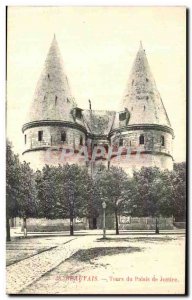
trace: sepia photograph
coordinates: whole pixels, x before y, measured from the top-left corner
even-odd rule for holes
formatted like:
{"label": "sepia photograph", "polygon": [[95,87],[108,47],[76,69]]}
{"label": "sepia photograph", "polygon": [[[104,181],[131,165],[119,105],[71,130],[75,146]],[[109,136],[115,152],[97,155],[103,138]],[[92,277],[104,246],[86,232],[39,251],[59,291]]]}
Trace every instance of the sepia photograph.
{"label": "sepia photograph", "polygon": [[187,105],[186,84],[186,53],[187,9],[183,6],[113,7],[7,6],[6,57],[7,78],[6,87],[6,294],[11,295],[186,295],[186,242],[186,109]]}

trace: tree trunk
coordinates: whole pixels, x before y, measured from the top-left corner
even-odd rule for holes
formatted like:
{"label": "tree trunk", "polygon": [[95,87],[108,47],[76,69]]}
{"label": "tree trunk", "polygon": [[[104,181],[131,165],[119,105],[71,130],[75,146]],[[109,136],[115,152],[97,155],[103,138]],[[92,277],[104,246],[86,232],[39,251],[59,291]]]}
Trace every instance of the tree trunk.
{"label": "tree trunk", "polygon": [[70,235],[73,236],[74,234],[73,222],[73,218],[71,215],[70,220]]}
{"label": "tree trunk", "polygon": [[156,218],[156,224],[155,233],[158,234],[159,234],[159,229],[158,222],[158,218]]}
{"label": "tree trunk", "polygon": [[118,217],[117,210],[115,210],[115,216],[116,230],[116,235],[119,235],[119,231],[118,222]]}
{"label": "tree trunk", "polygon": [[6,242],[11,241],[10,230],[10,226],[9,219],[10,218],[6,217],[6,241],[8,241]]}
{"label": "tree trunk", "polygon": [[26,239],[27,235],[27,221],[25,216],[23,219],[23,224],[24,236]]}

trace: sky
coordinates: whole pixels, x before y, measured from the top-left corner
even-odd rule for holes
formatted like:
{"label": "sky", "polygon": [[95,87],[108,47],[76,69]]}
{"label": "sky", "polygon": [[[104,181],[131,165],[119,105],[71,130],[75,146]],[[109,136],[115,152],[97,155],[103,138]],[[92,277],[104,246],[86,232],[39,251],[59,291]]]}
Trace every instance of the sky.
{"label": "sky", "polygon": [[117,110],[122,99],[133,63],[141,40],[146,53],[151,69],[175,134],[173,149],[173,155],[175,162],[185,161],[186,153],[186,34],[185,7],[46,7],[8,7],[7,46],[7,136],[14,146],[14,152],[21,154],[23,150],[24,140],[21,129],[25,122],[38,80],[52,40],[55,33],[63,59],[65,71],[68,77],[73,95],[79,107],[88,108],[88,99],[91,99],[93,109]]}

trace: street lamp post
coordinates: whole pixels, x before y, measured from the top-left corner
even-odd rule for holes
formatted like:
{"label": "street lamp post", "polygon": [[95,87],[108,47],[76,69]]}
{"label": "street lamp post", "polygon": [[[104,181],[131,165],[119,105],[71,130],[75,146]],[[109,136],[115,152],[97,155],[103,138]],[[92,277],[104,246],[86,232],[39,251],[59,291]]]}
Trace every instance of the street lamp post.
{"label": "street lamp post", "polygon": [[106,238],[106,231],[105,218],[105,214],[106,204],[105,199],[102,203],[103,211],[103,238]]}

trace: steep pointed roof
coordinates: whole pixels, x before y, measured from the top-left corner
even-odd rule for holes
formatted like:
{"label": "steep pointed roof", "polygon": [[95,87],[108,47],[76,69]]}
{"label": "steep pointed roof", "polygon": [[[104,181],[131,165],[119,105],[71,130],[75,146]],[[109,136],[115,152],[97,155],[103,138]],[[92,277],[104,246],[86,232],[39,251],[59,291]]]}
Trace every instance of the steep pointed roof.
{"label": "steep pointed roof", "polygon": [[69,121],[73,121],[73,118],[70,112],[71,112],[72,108],[76,106],[74,99],[72,97],[67,77],[64,72],[63,63],[58,46],[55,35],[52,42],[45,62],[44,67],[37,84],[34,96],[31,107],[29,112],[28,121],[49,120]]}
{"label": "steep pointed roof", "polygon": [[127,108],[130,113],[130,117],[129,124],[154,124],[163,125],[171,127],[171,125],[165,109],[160,95],[157,89],[156,84],[150,69],[146,54],[140,41],[140,46],[135,59],[131,72],[121,107],[121,109]]}

